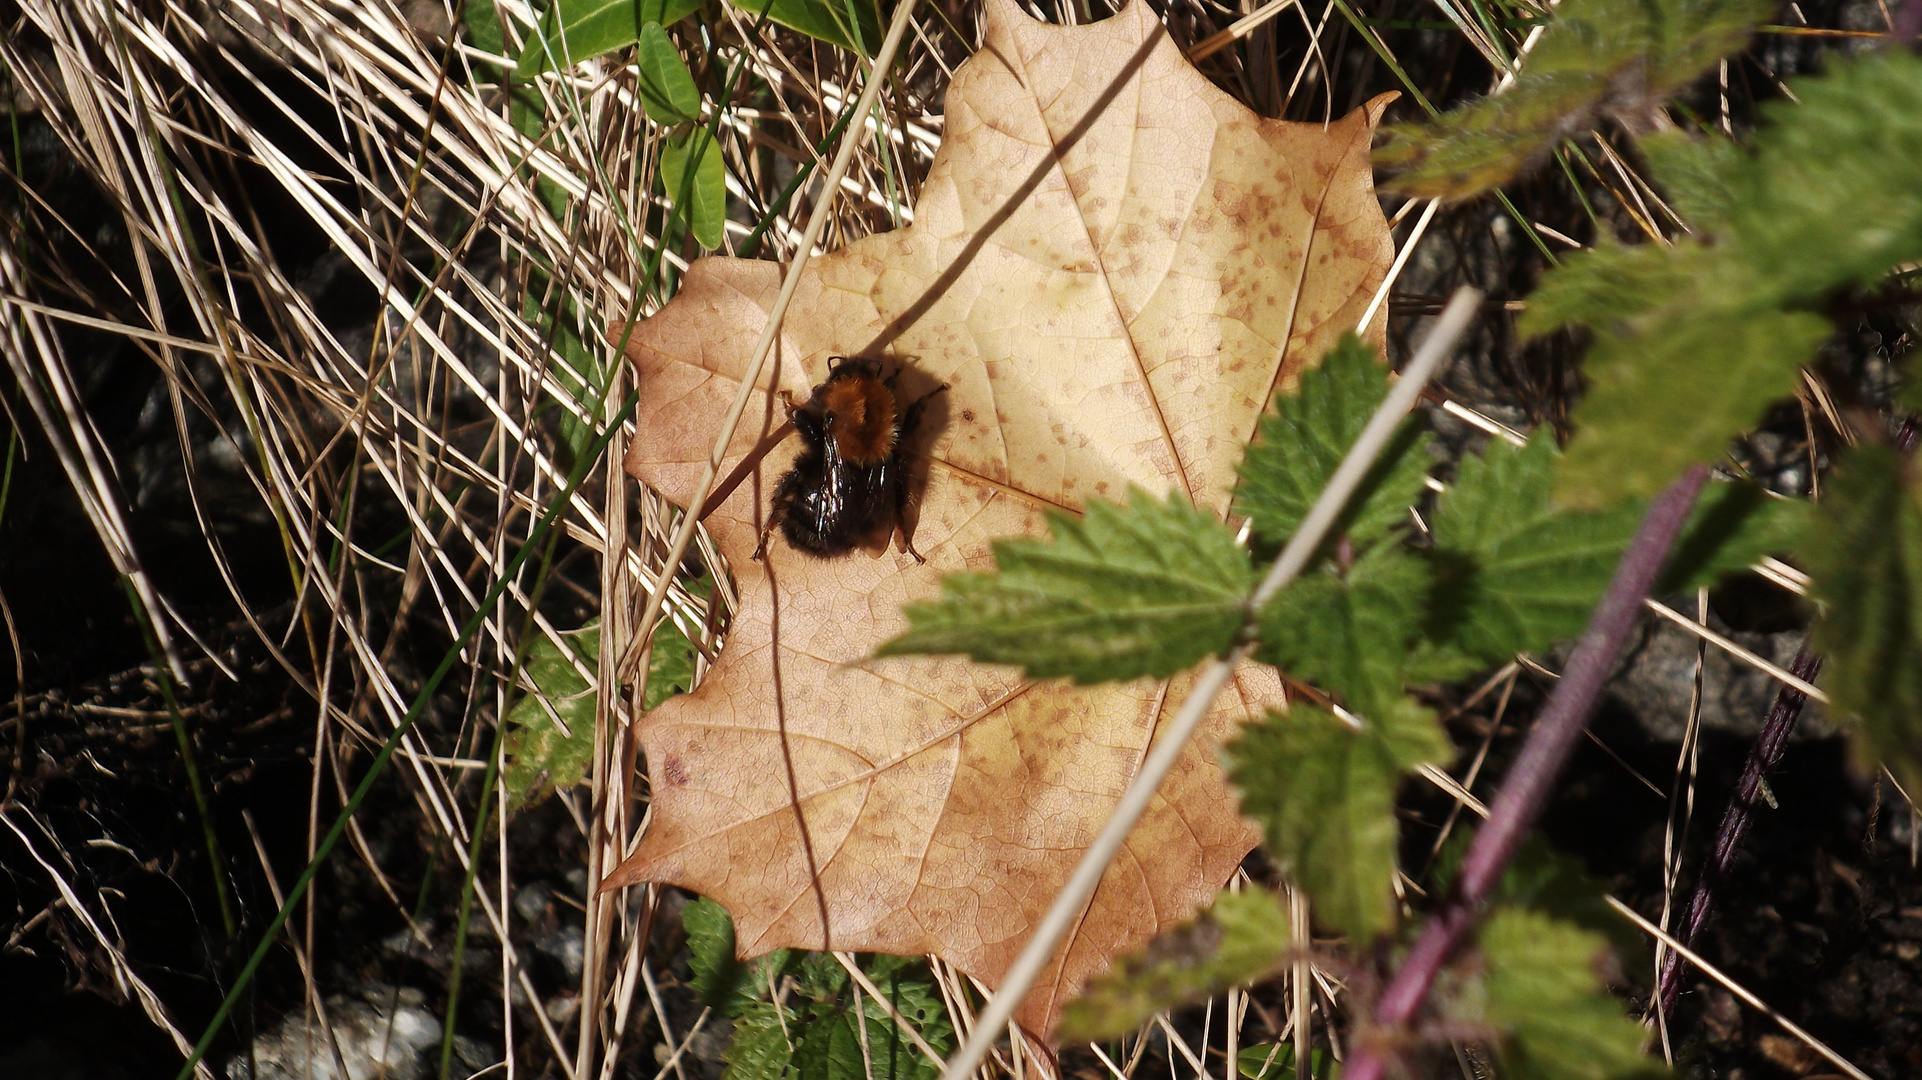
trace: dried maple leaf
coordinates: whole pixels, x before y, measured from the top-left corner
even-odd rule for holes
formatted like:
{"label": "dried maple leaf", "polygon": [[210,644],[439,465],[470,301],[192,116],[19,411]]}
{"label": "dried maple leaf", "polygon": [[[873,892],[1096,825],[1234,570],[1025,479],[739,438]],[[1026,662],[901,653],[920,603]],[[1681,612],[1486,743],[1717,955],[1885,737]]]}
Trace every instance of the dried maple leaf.
{"label": "dried maple leaf", "polygon": [[[724,651],[700,688],[638,721],[653,799],[645,838],[607,883],[670,882],[718,899],[732,914],[744,958],[784,946],[937,955],[993,987],[1137,770],[1157,724],[1183,700],[1188,679],[1078,687],[951,658],[869,659],[874,646],[904,630],[902,603],[935,596],[942,573],[991,567],[991,539],[1043,532],[1043,511],[1141,486],[1226,513],[1237,460],[1269,399],[1356,321],[1383,278],[1393,247],[1372,187],[1368,145],[1387,96],[1329,126],[1260,119],[1197,73],[1140,0],[1102,23],[1058,28],[1033,21],[1006,0],[988,0],[985,46],[956,73],[947,97],[946,136],[920,195],[914,225],[811,260],[784,325],[767,386],[805,397],[833,355],[886,355],[904,361],[909,398],[945,381],[913,448],[926,473],[913,537],[927,565],[900,554],[815,560],[774,539],[765,562],[750,561],[768,495],[797,448],[790,439],[706,519],[742,596]],[[1051,1033],[1062,1002],[1113,956],[1192,914],[1257,842],[1216,764],[1217,747],[1249,710],[1280,695],[1273,672],[1250,665],[1218,703],[1016,1018],[1031,1032]],[[628,471],[672,497],[688,498],[780,287],[776,263],[710,258],[693,265],[671,305],[633,330],[627,350],[638,367],[642,404]],[[758,390],[724,471],[783,420],[776,398]]]}

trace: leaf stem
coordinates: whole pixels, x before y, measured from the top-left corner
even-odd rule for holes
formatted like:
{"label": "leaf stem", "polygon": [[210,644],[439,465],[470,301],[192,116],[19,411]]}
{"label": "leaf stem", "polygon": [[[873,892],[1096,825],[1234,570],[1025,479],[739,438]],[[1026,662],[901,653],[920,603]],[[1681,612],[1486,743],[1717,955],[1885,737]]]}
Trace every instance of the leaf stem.
{"label": "leaf stem", "polygon": [[[1714,910],[1716,891],[1725,880],[1736,853],[1750,827],[1765,775],[1779,764],[1808,696],[1796,686],[1783,684],[1748,758],[1736,789],[1719,824],[1710,859],[1692,893],[1679,938],[1683,945],[1692,948]],[[1658,982],[1659,1013],[1665,1019],[1673,1010],[1687,963],[1678,951],[1667,950]],[[1804,681],[1814,681],[1822,665],[1822,657],[1805,646],[1799,651],[1789,670]]]}
{"label": "leaf stem", "polygon": [[[1746,762],[1736,789],[1717,828],[1709,862],[1693,890],[1678,939],[1684,947],[1692,948],[1714,912],[1717,890],[1724,884],[1736,853],[1750,828],[1765,776],[1778,766],[1806,703],[1807,694],[1795,685],[1783,684]],[[1656,987],[1659,1016],[1665,1021],[1674,1009],[1689,960],[1676,950],[1666,951]],[[1790,672],[1805,682],[1813,682],[1822,668],[1823,657],[1804,646],[1791,664]],[[1896,446],[1905,453],[1912,451],[1922,419],[1911,415],[1896,434]]]}
{"label": "leaf stem", "polygon": [[[1653,585],[1706,480],[1708,467],[1694,464],[1653,501],[1532,730],[1465,857],[1452,900],[1431,919],[1376,1004],[1374,1025],[1385,1030],[1405,1027],[1415,1016],[1447,959],[1478,920],[1501,875],[1548,800],[1557,779],[1579,739],[1603,685],[1640,618],[1641,603]],[[1344,1075],[1349,1080],[1381,1080],[1388,1066],[1387,1043],[1379,1037],[1359,1046]]]}
{"label": "leaf stem", "polygon": [[[1075,924],[1131,830],[1238,664],[1250,654],[1255,643],[1246,639],[1227,656],[1208,665],[1173,718],[1166,723],[1110,817],[1048,909],[979,1016],[965,1045],[949,1060],[941,1080],[966,1080],[979,1066],[1071,926]],[[1261,607],[1291,581],[1308,562],[1424,387],[1477,312],[1482,293],[1467,286],[1456,291],[1437,323],[1379,407],[1249,601],[1247,625],[1255,625]]]}

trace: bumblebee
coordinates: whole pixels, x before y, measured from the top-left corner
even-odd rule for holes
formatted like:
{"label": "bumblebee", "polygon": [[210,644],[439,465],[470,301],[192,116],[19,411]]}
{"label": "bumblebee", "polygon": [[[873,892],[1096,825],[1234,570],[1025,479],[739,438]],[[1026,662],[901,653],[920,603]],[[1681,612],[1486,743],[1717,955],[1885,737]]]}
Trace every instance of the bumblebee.
{"label": "bumblebee", "polygon": [[900,370],[884,378],[879,359],[832,357],[829,376],[798,406],[787,391],[782,392],[789,420],[805,447],[776,485],[770,514],[752,558],[764,559],[769,536],[777,526],[793,548],[819,558],[832,558],[866,545],[884,547],[898,530],[904,550],[919,562],[926,561],[913,547],[905,519],[909,496],[908,464],[902,451],[919,424],[928,399],[948,389],[945,384],[902,408],[894,389]]}

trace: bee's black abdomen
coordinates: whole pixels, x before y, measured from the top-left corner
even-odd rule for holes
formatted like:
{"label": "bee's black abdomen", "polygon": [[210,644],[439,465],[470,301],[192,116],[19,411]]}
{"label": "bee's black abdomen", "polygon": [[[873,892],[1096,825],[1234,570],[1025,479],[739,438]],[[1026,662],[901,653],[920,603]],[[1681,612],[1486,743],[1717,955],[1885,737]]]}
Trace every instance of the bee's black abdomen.
{"label": "bee's black abdomen", "polygon": [[901,443],[915,428],[922,408],[919,401],[902,414],[893,393],[893,378],[881,380],[879,360],[843,359],[803,405],[789,405],[789,417],[805,448],[774,489],[772,519],[792,548],[817,557],[832,558],[877,541],[884,544],[902,522],[907,499],[906,474]]}

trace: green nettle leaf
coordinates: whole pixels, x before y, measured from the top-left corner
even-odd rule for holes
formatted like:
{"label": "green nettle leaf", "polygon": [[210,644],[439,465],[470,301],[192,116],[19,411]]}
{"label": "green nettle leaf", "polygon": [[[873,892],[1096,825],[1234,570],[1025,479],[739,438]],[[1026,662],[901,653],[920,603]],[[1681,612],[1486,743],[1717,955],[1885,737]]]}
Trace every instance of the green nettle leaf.
{"label": "green nettle leaf", "polygon": [[[1535,652],[1580,634],[1639,524],[1645,506],[1639,499],[1602,512],[1558,509],[1551,498],[1557,454],[1550,436],[1540,433],[1522,450],[1493,440],[1482,455],[1464,458],[1455,481],[1441,496],[1432,525],[1436,584],[1427,627],[1430,649],[1416,651],[1411,670],[1432,678],[1456,678],[1461,672],[1449,662],[1461,656],[1486,664],[1502,662],[1520,652]],[[1713,484],[1702,496],[1670,557],[1659,587],[1664,593],[1713,584],[1721,575],[1746,568],[1764,555],[1794,550],[1808,525],[1807,503],[1774,498],[1752,483]]]}
{"label": "green nettle leaf", "polygon": [[[945,1003],[924,960],[916,958],[877,955],[867,958],[862,966],[890,1004],[935,1049],[944,1054],[953,1047],[954,1038]],[[865,1014],[869,1028],[870,1054],[876,1061],[876,1075],[888,1075],[905,1079],[933,1080],[939,1072],[900,1031],[877,1002],[864,997]]]}
{"label": "green nettle leaf", "polygon": [[724,1055],[725,1067],[722,1080],[783,1080],[792,1058],[789,1031],[783,1027],[782,1009],[770,1002],[758,1001],[746,1007],[735,1019],[733,1034]]}
{"label": "green nettle leaf", "polygon": [[1058,1035],[1067,1043],[1115,1038],[1137,1029],[1155,1013],[1178,1004],[1209,997],[1229,987],[1258,980],[1284,959],[1290,944],[1290,920],[1278,896],[1257,887],[1242,893],[1220,892],[1210,909],[1191,921],[1153,939],[1142,953],[1121,959],[1113,970],[1091,982],[1065,1010]]}
{"label": "green nettle leaf", "polygon": [[638,88],[647,116],[661,126],[699,120],[701,95],[677,47],[659,23],[648,22],[641,29],[637,44],[636,60],[639,73]]}
{"label": "green nettle leaf", "polygon": [[1730,139],[1694,137],[1678,128],[1643,136],[1638,144],[1653,174],[1659,178],[1670,205],[1691,227],[1712,229],[1726,222],[1736,201],[1723,180],[1737,168],[1743,150]]}
{"label": "green nettle leaf", "polygon": [[[881,1004],[862,992],[860,1016],[866,1027],[866,1054],[853,1005],[852,981],[831,955],[777,950],[747,963],[736,960],[734,929],[724,908],[701,898],[684,907],[682,917],[688,937],[693,985],[702,1002],[735,1020],[733,1039],[725,1055],[725,1080],[782,1080],[790,1075],[831,1080],[935,1080],[937,1070],[902,1031]],[[944,1005],[925,963],[919,959],[877,955],[861,959],[862,969],[889,1004],[935,1051],[946,1054],[953,1046],[953,1034]],[[767,999],[770,989],[786,985],[781,1006]]]}
{"label": "green nettle leaf", "polygon": [[1493,439],[1482,455],[1463,458],[1456,479],[1441,496],[1432,524],[1437,583],[1429,633],[1451,650],[1491,663],[1504,661],[1519,652],[1538,651],[1581,632],[1639,521],[1639,505],[1605,512],[1560,511],[1549,503],[1555,452],[1552,437],[1544,432],[1519,449]]}
{"label": "green nettle leaf", "polygon": [[1572,506],[1604,506],[1660,491],[1687,465],[1719,458],[1733,438],[1755,423],[1769,403],[1790,393],[1797,372],[1831,331],[1830,323],[1817,315],[1767,310],[1729,311],[1683,306],[1641,324],[1633,337],[1600,336],[1588,352],[1583,367],[1591,385],[1573,414],[1578,430],[1559,469],[1558,494]]}
{"label": "green nettle leaf", "polygon": [[1886,50],[1833,62],[1824,77],[1797,80],[1793,87],[1801,103],[1783,102],[1766,110],[1768,121],[1755,135],[1755,154],[1739,156],[1729,178],[1731,212],[1727,230],[1735,246],[1724,257],[1748,262],[1768,273],[1772,289],[1790,302],[1814,303],[1839,286],[1869,284],[1899,265],[1922,259],[1922,185],[1916,181],[1916,162],[1922,161],[1922,58],[1902,50]]}
{"label": "green nettle leaf", "polygon": [[[1251,521],[1258,536],[1279,546],[1296,530],[1387,392],[1387,372],[1374,351],[1352,335],[1345,335],[1315,369],[1302,373],[1296,395],[1278,398],[1275,412],[1262,420],[1257,441],[1250,445],[1240,467],[1235,510]],[[1420,497],[1428,465],[1427,438],[1415,420],[1408,421],[1381,454],[1331,535],[1345,535],[1359,545],[1372,541],[1408,520],[1408,507]]]}
{"label": "green nettle leaf", "polygon": [[746,1013],[767,988],[755,980],[763,960],[751,965],[737,959],[735,934],[730,916],[719,904],[706,898],[697,898],[682,909],[682,922],[687,936],[692,985],[701,1001],[726,1016],[737,1017]]}
{"label": "green nettle leaf", "polygon": [[1345,569],[1330,560],[1308,571],[1275,597],[1262,611],[1258,658],[1339,695],[1347,705],[1367,715],[1400,696],[1409,650],[1421,630],[1424,598],[1429,590],[1430,566],[1398,544],[1381,544],[1367,552]]}
{"label": "green nettle leaf", "polygon": [[598,665],[599,637],[598,625],[561,634],[574,657],[570,658],[544,633],[527,650],[523,665],[524,675],[537,691],[523,696],[507,713],[508,730],[504,740],[505,766],[501,779],[514,804],[537,802],[556,790],[580,784],[593,755],[596,697],[575,663],[591,671]]}
{"label": "green nettle leaf", "polygon": [[1695,234],[1668,247],[1623,248],[1609,245],[1573,257],[1545,276],[1520,327],[1538,334],[1569,322],[1589,325],[1596,337],[1585,366],[1591,387],[1573,415],[1578,429],[1558,478],[1557,496],[1572,505],[1601,506],[1655,493],[1688,463],[1711,461],[1770,404],[1792,392],[1796,372],[1831,330],[1815,313],[1839,289],[1867,286],[1902,264],[1922,259],[1922,186],[1915,183],[1913,162],[1922,159],[1922,60],[1899,50],[1836,61],[1824,77],[1796,81],[1800,106],[1771,109],[1750,153],[1718,142],[1672,134],[1647,141],[1654,176],[1698,222]]}
{"label": "green nettle leaf", "polygon": [[1595,1080],[1648,1071],[1656,1066],[1639,1052],[1646,1032],[1626,1014],[1623,1004],[1607,992],[1599,972],[1611,959],[1608,943],[1601,935],[1526,909],[1499,907],[1480,931],[1486,1020],[1501,1032],[1502,1076],[1546,1080]]}
{"label": "green nettle leaf", "polygon": [[1849,452],[1831,475],[1804,555],[1822,611],[1814,632],[1814,644],[1829,658],[1825,682],[1839,714],[1853,717],[1862,757],[1888,765],[1912,791],[1922,786],[1922,475],[1914,462],[1888,446],[1864,445]]}
{"label": "green nettle leaf", "polygon": [[[581,783],[592,760],[596,698],[574,663],[592,672],[598,664],[599,628],[596,622],[581,629],[560,634],[576,658],[571,662],[548,636],[540,635],[527,650],[522,669],[537,692],[523,696],[508,710],[503,783],[516,806],[540,801],[555,791]],[[692,686],[694,646],[676,626],[665,620],[655,633],[643,706],[648,708]]]}
{"label": "green nettle leaf", "polygon": [[1417,195],[1463,198],[1506,183],[1543,160],[1557,145],[1614,117],[1634,128],[1646,127],[1649,116],[1711,63],[1742,48],[1755,27],[1773,13],[1773,5],[1762,0],[1565,0],[1544,32],[1521,77],[1505,92],[1451,111],[1428,124],[1394,125],[1384,130],[1385,142],[1375,155],[1378,166],[1401,170],[1386,187]]}
{"label": "green nettle leaf", "polygon": [[[725,169],[719,147],[705,128],[697,127],[671,138],[663,144],[659,173],[666,195],[681,204],[696,241],[705,249],[719,248],[723,238],[726,215]],[[688,177],[690,161],[695,169],[691,182]]]}
{"label": "green nettle leaf", "polygon": [[650,710],[669,698],[692,689],[696,646],[671,620],[663,620],[655,631],[649,663],[649,675],[643,696],[642,709]]}
{"label": "green nettle leaf", "polygon": [[[850,980],[829,956],[811,955],[789,964],[784,973],[795,977],[798,993],[787,996],[786,1030],[775,1029],[782,1042],[757,1038],[748,1051],[762,1068],[772,1064],[775,1054],[780,1054],[779,1068],[766,1078],[788,1075],[807,1080],[934,1080],[939,1073],[895,1024],[878,1002],[863,994],[860,1020],[866,1024],[867,1053],[863,1054],[862,1033],[856,1027],[856,1013],[847,999]],[[918,1028],[924,1040],[942,1054],[952,1049],[953,1036],[923,962],[893,957],[873,957],[866,965],[869,975],[903,1017]],[[737,1043],[742,1023],[777,1024],[783,1019],[767,1003],[757,1003],[737,1024]],[[730,1073],[736,1057],[729,1051]]]}
{"label": "green nettle leaf", "polygon": [[1390,927],[1398,827],[1392,808],[1395,791],[1405,772],[1421,764],[1445,764],[1453,749],[1431,713],[1405,697],[1380,710],[1358,731],[1327,710],[1298,704],[1286,713],[1270,712],[1223,749],[1231,778],[1241,791],[1242,812],[1263,825],[1271,852],[1284,871],[1312,896],[1317,920],[1366,940]]}
{"label": "green nettle leaf", "polygon": [[841,1018],[835,1017],[809,1023],[796,1032],[798,1043],[793,1056],[793,1069],[802,1080],[859,1080],[866,1073],[858,1033],[851,1022],[835,1022]]}
{"label": "green nettle leaf", "polygon": [[1713,483],[1703,492],[1682,535],[1672,549],[1655,591],[1666,594],[1714,584],[1723,576],[1748,569],[1766,556],[1793,552],[1803,545],[1813,516],[1808,501],[1778,497],[1752,482]]}
{"label": "green nettle leaf", "polygon": [[703,0],[553,0],[541,17],[537,30],[531,34],[520,56],[515,76],[525,80],[554,67],[563,68],[637,43],[647,23],[671,24],[699,9]]}
{"label": "green nettle leaf", "polygon": [[[1527,835],[1502,875],[1489,901],[1491,905],[1526,908],[1602,936],[1614,950],[1616,959],[1652,977],[1650,952],[1641,946],[1645,940],[1637,929],[1609,906],[1604,888],[1587,874],[1579,858],[1558,852],[1538,831]],[[1435,888],[1445,892],[1452,884],[1474,836],[1473,827],[1458,827],[1437,857],[1432,871]]]}
{"label": "green nettle leaf", "polygon": [[877,654],[964,653],[981,662],[1020,665],[1032,677],[1066,676],[1083,683],[1151,676],[1162,679],[1229,648],[1240,628],[1254,579],[1247,556],[1225,524],[1176,495],[1163,502],[1136,488],[1126,506],[1090,500],[1080,521],[1060,513],[1049,517],[1052,542],[1013,538],[994,542],[997,574],[949,574],[939,601],[905,607],[912,629],[880,647]]}
{"label": "green nettle leaf", "polygon": [[1584,324],[1603,327],[1659,309],[1681,292],[1692,290],[1712,269],[1713,257],[1711,250],[1685,241],[1669,248],[1646,245],[1630,247],[1604,235],[1592,248],[1568,255],[1554,272],[1548,273],[1528,299],[1528,306],[1518,322],[1518,329],[1529,336],[1547,333],[1569,324]]}

